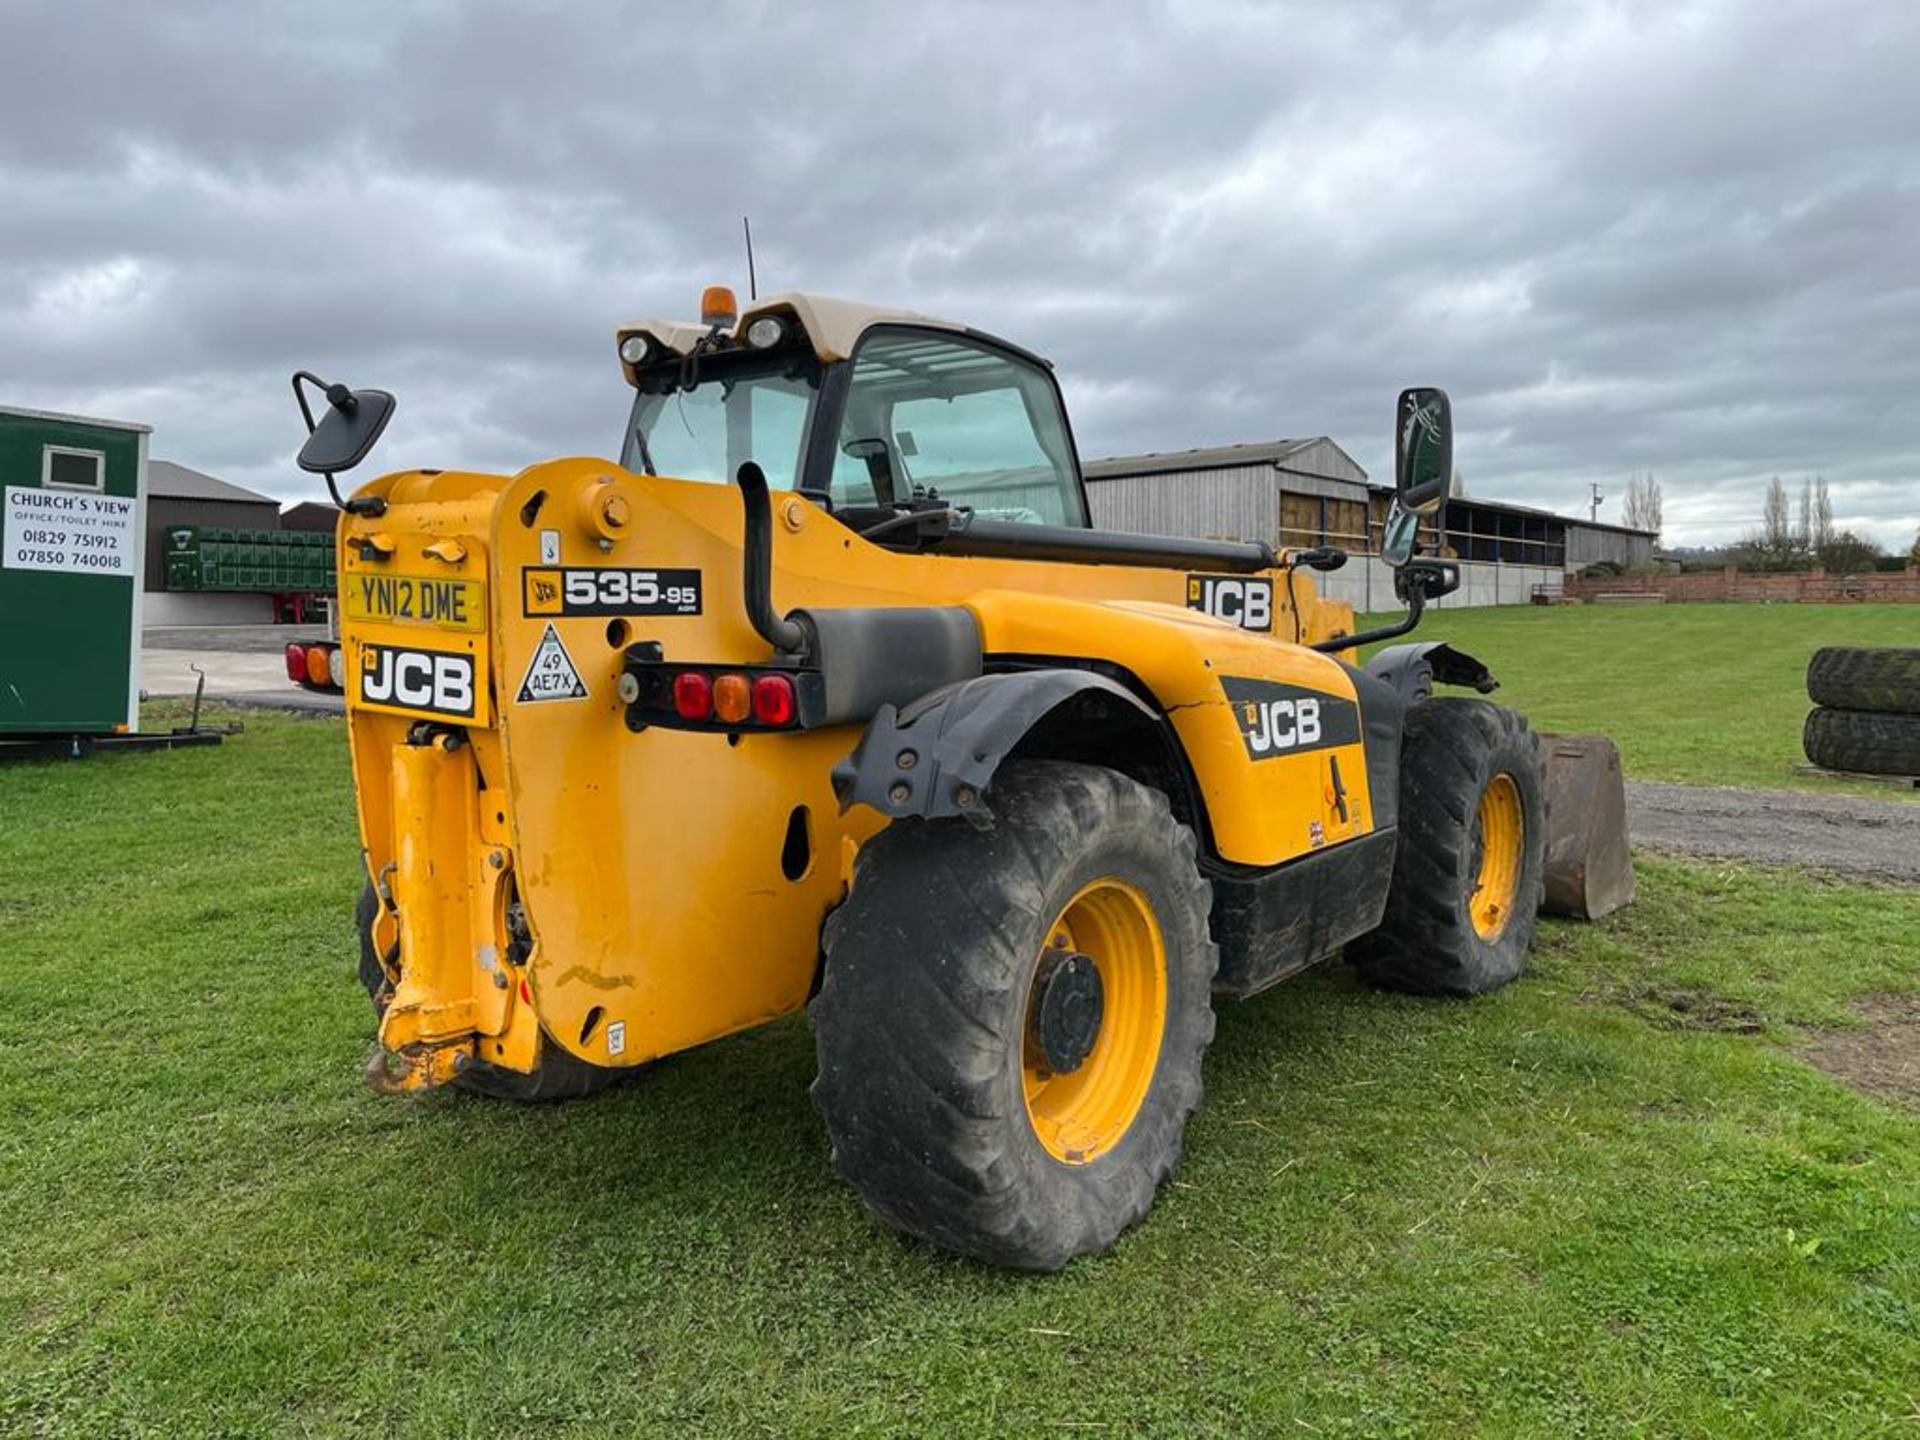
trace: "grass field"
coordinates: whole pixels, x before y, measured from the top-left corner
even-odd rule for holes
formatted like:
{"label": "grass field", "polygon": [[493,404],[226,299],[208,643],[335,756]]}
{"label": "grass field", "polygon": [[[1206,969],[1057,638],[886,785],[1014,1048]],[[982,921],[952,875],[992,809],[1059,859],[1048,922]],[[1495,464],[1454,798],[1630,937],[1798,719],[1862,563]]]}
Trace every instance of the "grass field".
{"label": "grass field", "polygon": [[[1223,1014],[1184,1168],[1146,1225],[1105,1255],[1043,1280],[986,1272],[880,1230],[832,1175],[808,1098],[811,1039],[797,1018],[676,1058],[627,1089],[563,1109],[515,1109],[451,1093],[382,1099],[360,1084],[372,1017],[354,981],[349,912],[359,884],[340,722],[250,715],[246,734],[218,750],[0,769],[0,915],[9,944],[0,1026],[0,1434],[310,1435],[893,1434],[1895,1434],[1920,1424],[1920,1114],[1859,1095],[1797,1058],[1811,1027],[1847,1025],[1854,996],[1920,989],[1920,896],[1730,867],[1645,862],[1639,906],[1597,927],[1546,926],[1532,978],[1480,1003],[1443,1005],[1371,993],[1336,966]],[[1678,724],[1584,676],[1633,673],[1595,638],[1641,632],[1647,612],[1472,617],[1457,636],[1510,674],[1511,694],[1583,728],[1596,694],[1620,713],[1640,773],[1699,774]],[[1585,658],[1562,679],[1524,676],[1531,656]],[[1770,627],[1749,654],[1810,645],[1807,633]],[[1544,618],[1581,637],[1561,646],[1526,630]],[[1770,745],[1744,776],[1782,780]],[[1855,633],[1890,621],[1844,611]]]}
{"label": "grass field", "polygon": [[1631,777],[1694,783],[1849,791],[1891,798],[1915,792],[1798,775],[1802,722],[1811,705],[1803,688],[1807,661],[1821,645],[1920,645],[1920,607],[1909,605],[1823,606],[1819,605],[1685,604],[1668,606],[1513,607],[1432,612],[1413,639],[1447,639],[1486,662],[1503,684],[1496,698],[1527,713],[1540,730],[1608,732],[1619,741]]}

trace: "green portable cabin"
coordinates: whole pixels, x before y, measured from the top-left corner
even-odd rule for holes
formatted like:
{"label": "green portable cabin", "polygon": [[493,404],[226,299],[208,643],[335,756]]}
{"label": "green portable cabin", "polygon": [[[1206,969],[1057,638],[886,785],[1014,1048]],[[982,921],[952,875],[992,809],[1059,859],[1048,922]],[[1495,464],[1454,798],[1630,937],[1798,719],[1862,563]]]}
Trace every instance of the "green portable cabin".
{"label": "green portable cabin", "polygon": [[32,735],[95,735],[138,729],[138,670],[145,543],[145,504],[149,426],[0,406],[0,739]]}

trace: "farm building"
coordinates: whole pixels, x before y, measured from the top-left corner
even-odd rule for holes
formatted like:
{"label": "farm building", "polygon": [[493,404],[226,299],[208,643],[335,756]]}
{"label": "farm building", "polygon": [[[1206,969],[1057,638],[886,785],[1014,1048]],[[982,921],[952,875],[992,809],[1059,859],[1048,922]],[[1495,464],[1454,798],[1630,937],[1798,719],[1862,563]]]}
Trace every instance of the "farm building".
{"label": "farm building", "polygon": [[[1393,491],[1370,483],[1364,469],[1334,441],[1325,436],[1087,461],[1084,467],[1093,523],[1101,528],[1202,538],[1268,541],[1277,546],[1338,545],[1353,556],[1342,570],[1315,576],[1322,593],[1366,611],[1396,609],[1390,570],[1375,557]],[[1502,502],[1461,496],[1450,500],[1438,519],[1445,533],[1430,524],[1422,529],[1422,550],[1462,562],[1462,589],[1436,602],[1440,607],[1527,603],[1538,586],[1558,587],[1566,575],[1605,560],[1626,568],[1652,560],[1655,535]]]}
{"label": "farm building", "polygon": [[150,625],[263,623],[272,619],[272,605],[264,594],[181,594],[166,589],[168,533],[184,526],[255,530],[279,528],[279,503],[269,497],[166,460],[150,462],[145,546],[144,586],[148,593],[144,622]]}
{"label": "farm building", "polygon": [[334,535],[341,512],[330,503],[307,501],[292,504],[280,513],[280,528],[284,530]]}

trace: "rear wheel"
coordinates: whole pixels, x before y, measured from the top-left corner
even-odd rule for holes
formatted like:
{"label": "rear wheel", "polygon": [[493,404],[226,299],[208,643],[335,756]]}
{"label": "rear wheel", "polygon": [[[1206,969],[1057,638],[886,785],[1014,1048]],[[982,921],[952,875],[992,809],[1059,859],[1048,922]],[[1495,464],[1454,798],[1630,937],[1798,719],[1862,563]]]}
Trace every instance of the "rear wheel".
{"label": "rear wheel", "polygon": [[1214,1031],[1209,992],[1218,957],[1208,932],[1210,888],[1197,869],[1195,836],[1172,817],[1164,796],[1110,770],[1038,760],[1007,765],[995,781],[990,829],[959,821],[895,823],[862,848],[851,896],[828,922],[824,981],[810,1008],[820,1065],[812,1094],[832,1140],[834,1165],[882,1220],[933,1243],[996,1265],[1053,1271],[1077,1255],[1102,1249],[1145,1214],[1180,1154],[1184,1127],[1201,1095],[1200,1059]]}
{"label": "rear wheel", "polygon": [[[543,1034],[539,1064],[532,1074],[495,1067],[481,1060],[450,1082],[462,1090],[492,1098],[531,1103],[583,1098],[636,1075],[641,1067],[618,1069],[596,1066],[570,1055]],[[393,994],[387,970],[374,946],[373,926],[378,914],[378,901],[372,884],[366,884],[354,915],[359,939],[359,979],[373,1004],[377,1016],[383,1016]]]}
{"label": "rear wheel", "polygon": [[1348,949],[1361,972],[1377,984],[1414,993],[1470,996],[1497,989],[1522,973],[1543,890],[1545,835],[1542,762],[1537,741],[1519,714],[1483,701],[1447,698],[1425,701],[1409,710],[1402,751],[1399,834],[1392,884],[1382,925]]}

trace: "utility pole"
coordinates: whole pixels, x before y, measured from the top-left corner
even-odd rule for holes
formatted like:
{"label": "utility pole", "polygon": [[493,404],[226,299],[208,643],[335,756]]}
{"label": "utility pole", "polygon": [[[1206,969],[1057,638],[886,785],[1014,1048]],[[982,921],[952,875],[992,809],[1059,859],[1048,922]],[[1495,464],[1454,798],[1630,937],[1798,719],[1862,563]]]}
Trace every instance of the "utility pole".
{"label": "utility pole", "polygon": [[1597,482],[1590,482],[1591,499],[1590,512],[1590,521],[1597,523],[1598,509],[1604,498]]}

